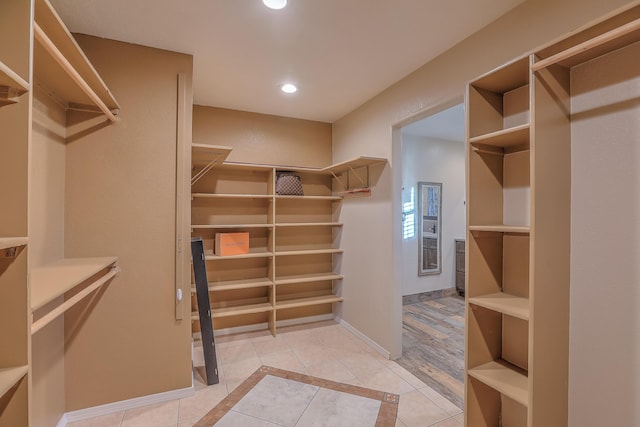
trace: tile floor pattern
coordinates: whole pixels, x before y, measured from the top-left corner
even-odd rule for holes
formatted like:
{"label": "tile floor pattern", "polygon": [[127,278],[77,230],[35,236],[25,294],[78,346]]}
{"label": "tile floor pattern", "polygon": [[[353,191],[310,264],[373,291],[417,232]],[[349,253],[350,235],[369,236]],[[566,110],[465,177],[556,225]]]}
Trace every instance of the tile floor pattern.
{"label": "tile floor pattern", "polygon": [[262,366],[198,422],[194,427],[200,427],[246,425],[250,420],[252,425],[268,427],[304,427],[319,426],[350,427],[354,426],[371,427],[394,427],[396,423],[399,396],[397,395],[310,376],[277,368]]}
{"label": "tile floor pattern", "polygon": [[[303,325],[278,329],[278,335],[274,337],[267,331],[216,337],[220,383],[208,387],[196,373],[194,382],[196,391],[194,396],[66,424],[70,427],[191,427],[260,367],[264,365],[335,381],[393,393],[400,395],[396,427],[463,427],[463,417],[461,410],[393,361],[387,360],[363,341],[335,322],[329,321],[308,325]],[[196,364],[202,360],[201,350],[195,349]],[[237,426],[249,426],[244,419]]]}

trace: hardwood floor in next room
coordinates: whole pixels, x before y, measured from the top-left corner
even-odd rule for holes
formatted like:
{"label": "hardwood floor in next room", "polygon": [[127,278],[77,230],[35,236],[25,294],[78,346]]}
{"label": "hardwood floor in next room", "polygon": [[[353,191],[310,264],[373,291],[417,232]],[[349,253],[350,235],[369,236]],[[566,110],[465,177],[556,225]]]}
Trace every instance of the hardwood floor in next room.
{"label": "hardwood floor in next room", "polygon": [[450,296],[437,299],[409,304],[403,306],[403,355],[396,362],[463,410],[464,402],[464,298],[456,296]]}

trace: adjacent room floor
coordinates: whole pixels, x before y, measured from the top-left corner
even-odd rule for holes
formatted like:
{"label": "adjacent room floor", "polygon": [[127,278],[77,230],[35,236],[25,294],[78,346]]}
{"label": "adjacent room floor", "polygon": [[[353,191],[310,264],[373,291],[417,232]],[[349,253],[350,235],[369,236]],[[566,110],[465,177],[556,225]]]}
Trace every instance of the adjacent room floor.
{"label": "adjacent room floor", "polygon": [[207,387],[196,374],[196,394],[190,397],[68,424],[71,427],[99,426],[106,427],[170,427],[186,427],[194,424],[236,387],[263,365],[275,367],[343,383],[357,385],[400,395],[396,427],[430,426],[441,427],[459,427],[463,425],[463,416],[461,410],[395,362],[386,359],[357,337],[335,322],[330,321],[311,325],[283,328],[279,328],[278,336],[274,338],[267,332],[252,333],[216,338],[221,383]]}
{"label": "adjacent room floor", "polygon": [[464,298],[456,295],[437,299],[409,304],[403,306],[403,356],[396,362],[440,394],[455,404],[458,408],[463,409],[464,403]]}

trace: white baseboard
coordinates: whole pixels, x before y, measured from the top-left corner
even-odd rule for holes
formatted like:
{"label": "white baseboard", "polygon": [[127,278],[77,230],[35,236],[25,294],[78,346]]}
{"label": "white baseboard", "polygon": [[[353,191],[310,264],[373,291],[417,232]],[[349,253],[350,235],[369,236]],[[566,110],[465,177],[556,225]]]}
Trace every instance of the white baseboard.
{"label": "white baseboard", "polygon": [[343,327],[348,330],[366,343],[373,349],[387,359],[390,359],[390,352],[385,349],[367,336],[344,320],[336,317],[336,321]]}
{"label": "white baseboard", "polygon": [[192,385],[191,387],[160,393],[140,397],[93,407],[65,413],[58,422],[57,427],[65,427],[67,423],[114,413],[163,402],[189,397],[195,395],[195,387]]}

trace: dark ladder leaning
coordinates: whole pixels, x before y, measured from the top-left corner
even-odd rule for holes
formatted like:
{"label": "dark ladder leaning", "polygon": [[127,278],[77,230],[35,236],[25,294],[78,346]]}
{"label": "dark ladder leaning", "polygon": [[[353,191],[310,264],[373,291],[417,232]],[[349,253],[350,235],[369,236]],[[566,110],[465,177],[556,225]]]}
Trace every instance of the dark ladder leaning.
{"label": "dark ladder leaning", "polygon": [[191,243],[192,259],[196,289],[202,344],[204,356],[207,385],[219,384],[219,380],[216,355],[215,344],[211,314],[207,275],[203,243],[202,238],[192,238]]}

